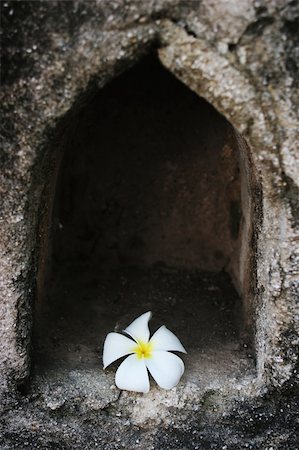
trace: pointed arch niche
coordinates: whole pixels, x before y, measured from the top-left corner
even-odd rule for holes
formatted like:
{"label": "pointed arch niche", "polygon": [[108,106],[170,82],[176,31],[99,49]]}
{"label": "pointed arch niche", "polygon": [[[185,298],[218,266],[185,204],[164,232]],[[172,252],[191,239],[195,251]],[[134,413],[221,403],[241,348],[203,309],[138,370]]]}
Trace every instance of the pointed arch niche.
{"label": "pointed arch niche", "polygon": [[100,356],[102,344],[106,334],[114,329],[121,329],[142,313],[149,310],[153,311],[152,332],[163,323],[177,334],[187,349],[185,377],[182,386],[190,382],[200,390],[253,374],[255,354],[252,337],[254,333],[253,300],[254,273],[252,260],[255,250],[254,230],[251,225],[254,208],[249,187],[254,176],[246,143],[225,118],[208,102],[194,93],[163,67],[155,56],[148,56],[97,92],[76,114],[63,139],[64,146],[54,195],[49,237],[44,244],[46,257],[39,273],[47,273],[46,281],[40,282],[40,300],[36,309],[35,332],[35,369],[89,370],[97,377],[107,377],[113,385],[114,369],[103,374]]}

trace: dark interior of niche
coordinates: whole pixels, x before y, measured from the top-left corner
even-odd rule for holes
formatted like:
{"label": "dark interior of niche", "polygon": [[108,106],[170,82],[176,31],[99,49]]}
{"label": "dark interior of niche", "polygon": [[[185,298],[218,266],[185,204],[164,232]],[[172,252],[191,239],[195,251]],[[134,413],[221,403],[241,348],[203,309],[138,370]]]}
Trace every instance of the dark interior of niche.
{"label": "dark interior of niche", "polygon": [[57,181],[51,229],[51,266],[45,289],[44,304],[38,309],[37,325],[36,366],[92,367],[101,371],[99,356],[105,335],[116,327],[121,329],[142,313],[149,310],[153,312],[152,330],[164,323],[179,336],[192,358],[188,372],[196,369],[195,353],[202,362],[203,355],[213,354],[209,364],[219,364],[218,351],[230,364],[242,347],[241,336],[243,326],[242,299],[234,287],[231,274],[236,280],[240,246],[241,190],[238,149],[229,124],[209,103],[195,94],[162,67],[154,55],[145,58],[98,92],[78,114],[75,125],[70,130]]}

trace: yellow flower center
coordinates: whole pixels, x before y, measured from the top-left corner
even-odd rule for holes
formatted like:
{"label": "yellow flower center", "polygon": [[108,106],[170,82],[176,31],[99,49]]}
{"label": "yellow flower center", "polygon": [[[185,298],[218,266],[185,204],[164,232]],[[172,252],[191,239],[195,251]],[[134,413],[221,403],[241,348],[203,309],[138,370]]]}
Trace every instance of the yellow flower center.
{"label": "yellow flower center", "polygon": [[138,359],[147,358],[151,358],[152,354],[153,347],[152,343],[148,342],[148,343],[142,341],[138,341],[137,345],[135,346],[133,350],[136,354],[138,358]]}

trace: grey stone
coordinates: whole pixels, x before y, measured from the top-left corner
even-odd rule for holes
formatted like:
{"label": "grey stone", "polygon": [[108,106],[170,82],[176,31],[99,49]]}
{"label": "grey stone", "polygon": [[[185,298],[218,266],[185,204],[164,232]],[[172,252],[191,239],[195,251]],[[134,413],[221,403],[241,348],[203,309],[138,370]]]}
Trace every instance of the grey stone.
{"label": "grey stone", "polygon": [[[151,448],[155,449],[194,448],[299,448],[296,428],[298,409],[298,229],[299,225],[298,118],[298,3],[279,1],[195,1],[149,0],[78,1],[1,1],[3,47],[3,67],[1,101],[2,117],[2,137],[0,182],[1,192],[1,232],[0,379],[2,411],[1,428],[3,449],[20,448]],[[70,146],[71,138],[79,124],[80,115],[98,92],[112,80],[138,63],[142,57],[153,51],[167,70],[194,92],[209,102],[235,128],[226,151],[236,148],[239,156],[241,201],[243,220],[226,268],[243,300],[244,336],[239,340],[229,335],[226,346],[219,340],[212,351],[201,350],[187,356],[185,380],[168,393],[154,387],[148,396],[117,391],[113,371],[102,372],[98,350],[88,348],[88,338],[79,349],[72,345],[61,353],[66,328],[61,327],[56,342],[42,335],[42,325],[48,323],[47,285],[52,234],[50,230],[55,188],[64,149]],[[180,311],[175,292],[166,300],[164,286],[184,286],[184,282],[171,282],[177,272],[184,278],[186,269],[164,267],[151,275],[164,282],[149,293],[131,289],[133,301],[111,311],[100,309],[99,336],[113,328],[118,314],[123,326],[138,312],[133,299],[140,294],[142,307],[146,308],[151,301]],[[220,289],[216,279],[211,291],[211,298],[225,313],[227,306],[212,292]],[[118,295],[124,296],[131,277],[124,273]],[[173,318],[173,325],[188,335],[189,330]],[[43,353],[50,352],[54,360],[41,364]],[[68,288],[69,278],[52,289]],[[75,360],[81,356],[88,361],[78,368]],[[43,337],[32,348],[32,334]],[[254,366],[250,351],[245,351],[252,346],[256,361]],[[113,266],[116,256],[109,253]],[[164,319],[163,312],[156,315]]]}

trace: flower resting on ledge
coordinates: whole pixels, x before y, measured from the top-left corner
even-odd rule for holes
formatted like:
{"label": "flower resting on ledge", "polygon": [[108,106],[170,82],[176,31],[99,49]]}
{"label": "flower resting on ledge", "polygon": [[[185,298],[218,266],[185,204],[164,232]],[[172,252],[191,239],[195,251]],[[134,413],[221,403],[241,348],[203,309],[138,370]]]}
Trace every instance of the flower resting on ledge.
{"label": "flower resting on ledge", "polygon": [[150,387],[148,370],[152,376],[160,387],[164,389],[170,389],[177,385],[184,372],[184,363],[178,356],[168,351],[177,351],[187,353],[178,338],[169,330],[165,326],[161,326],[149,340],[150,334],[148,324],[151,317],[151,312],[146,312],[132,322],[124,331],[127,334],[133,338],[133,339],[118,333],[112,332],[108,334],[104,342],[103,357],[104,369],[118,359],[124,356],[129,355],[121,364],[117,370],[115,378],[116,385],[119,389],[145,393],[149,393]]}

